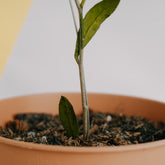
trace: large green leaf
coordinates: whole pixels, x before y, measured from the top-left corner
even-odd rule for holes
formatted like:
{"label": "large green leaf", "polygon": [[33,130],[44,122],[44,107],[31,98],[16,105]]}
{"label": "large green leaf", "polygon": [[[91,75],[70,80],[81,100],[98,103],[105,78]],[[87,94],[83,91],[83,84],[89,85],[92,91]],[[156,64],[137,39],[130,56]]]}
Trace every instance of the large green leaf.
{"label": "large green leaf", "polygon": [[59,105],[59,113],[60,119],[64,128],[67,132],[68,136],[71,137],[75,138],[79,136],[79,127],[73,107],[66,97],[62,96],[61,97]]}
{"label": "large green leaf", "polygon": [[[100,26],[104,21],[107,18],[114,12],[120,1],[121,0],[104,0],[98,3],[88,11],[84,19],[84,34],[83,32],[84,38],[84,47],[86,46],[91,39],[95,34],[99,28]],[[78,38],[77,40],[75,54],[75,58],[78,63],[79,50],[78,49]]]}

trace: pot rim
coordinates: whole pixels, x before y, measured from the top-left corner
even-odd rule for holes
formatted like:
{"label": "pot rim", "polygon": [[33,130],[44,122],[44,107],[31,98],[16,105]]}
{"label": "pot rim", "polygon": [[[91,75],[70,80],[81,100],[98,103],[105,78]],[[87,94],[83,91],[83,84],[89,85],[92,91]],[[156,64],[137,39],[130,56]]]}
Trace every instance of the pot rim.
{"label": "pot rim", "polygon": [[[114,152],[128,152],[133,151],[144,150],[165,146],[165,139],[156,141],[154,142],[150,142],[139,144],[135,144],[119,146],[112,146],[96,147],[92,147],[88,146],[80,147],[66,146],[50,145],[38,144],[20,141],[17,141],[15,140],[2,137],[0,137],[0,143],[3,144],[14,147],[27,149],[34,150],[48,151],[55,152],[66,152],[87,153]],[[165,103],[159,101],[155,101],[155,100],[138,97],[133,96],[121,95],[112,94],[100,93],[88,93],[88,94],[107,95],[116,96],[120,96],[134,98],[142,100],[150,101],[162,104],[165,104]],[[15,98],[19,98],[33,96],[41,95],[54,94],[59,94],[57,95],[64,94],[62,95],[69,94],[80,94],[77,92],[78,93],[74,93],[68,92],[69,93],[63,92],[58,92],[60,93],[55,93],[37,94],[28,95],[13,97],[5,99],[1,99],[0,102],[5,100],[6,101]]]}
{"label": "pot rim", "polygon": [[[108,93],[96,92],[98,93],[94,92],[88,92],[87,95],[101,95],[106,96],[106,95],[108,96],[109,95],[118,97],[119,96],[127,98],[133,98],[141,100],[151,101],[156,103],[165,104],[165,102],[156,100],[154,99],[149,99],[151,98],[137,96],[131,95],[122,94],[112,93]],[[53,94],[59,95],[72,94],[76,95],[77,94],[82,94],[79,92],[48,92],[44,93],[39,93],[29,94],[14,96],[9,97],[0,99],[0,103],[1,101],[5,101],[13,99],[18,99],[24,97],[38,96],[41,95],[55,95]]]}
{"label": "pot rim", "polygon": [[14,140],[2,137],[0,137],[0,143],[10,146],[20,148],[33,150],[37,150],[55,152],[74,152],[81,153],[79,152],[86,153],[92,153],[109,152],[126,152],[142,150],[146,150],[159,147],[161,146],[161,147],[165,145],[165,140],[161,140],[153,142],[145,143],[141,144],[137,144],[122,146],[112,146],[96,147],[92,147],[88,146],[82,147],[64,146],[52,145],[38,144]]}

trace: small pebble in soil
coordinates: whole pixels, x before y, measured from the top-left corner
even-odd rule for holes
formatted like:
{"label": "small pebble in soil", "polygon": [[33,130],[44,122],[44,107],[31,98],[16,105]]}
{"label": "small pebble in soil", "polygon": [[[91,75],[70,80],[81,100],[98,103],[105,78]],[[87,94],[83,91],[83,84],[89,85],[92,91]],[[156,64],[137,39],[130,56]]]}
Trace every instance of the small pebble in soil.
{"label": "small pebble in soil", "polygon": [[41,144],[47,144],[47,137],[46,136],[42,136],[41,142],[43,143]]}
{"label": "small pebble in soil", "polygon": [[78,146],[114,146],[136,144],[150,142],[158,140],[165,139],[165,124],[162,122],[151,121],[139,116],[126,116],[122,114],[117,114],[103,113],[90,111],[90,119],[91,127],[89,132],[90,136],[88,141],[83,140],[83,115],[77,116],[80,130],[80,136],[74,140],[72,137],[68,137],[66,132],[61,124],[60,120],[58,115],[54,116],[50,114],[45,114],[41,113],[41,114],[36,113],[20,114],[16,114],[13,121],[8,121],[5,128],[0,127],[0,136],[12,139],[19,141],[31,142],[40,144],[53,145]]}
{"label": "small pebble in soil", "polygon": [[109,114],[106,118],[106,121],[109,122],[113,119],[112,118]]}
{"label": "small pebble in soil", "polygon": [[21,137],[15,137],[14,140],[21,141]]}
{"label": "small pebble in soil", "polygon": [[31,131],[27,133],[27,136],[31,137],[29,136],[34,137],[36,136],[36,133]]}

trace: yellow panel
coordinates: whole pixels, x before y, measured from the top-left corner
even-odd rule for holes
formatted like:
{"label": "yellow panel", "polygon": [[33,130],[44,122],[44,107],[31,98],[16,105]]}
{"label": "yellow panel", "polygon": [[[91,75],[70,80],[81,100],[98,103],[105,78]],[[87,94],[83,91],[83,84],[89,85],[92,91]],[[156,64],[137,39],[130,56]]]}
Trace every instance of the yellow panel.
{"label": "yellow panel", "polygon": [[31,4],[32,0],[0,0],[0,76],[2,73],[2,71],[5,65],[8,58],[11,53],[13,46],[16,40],[16,38],[27,14]]}

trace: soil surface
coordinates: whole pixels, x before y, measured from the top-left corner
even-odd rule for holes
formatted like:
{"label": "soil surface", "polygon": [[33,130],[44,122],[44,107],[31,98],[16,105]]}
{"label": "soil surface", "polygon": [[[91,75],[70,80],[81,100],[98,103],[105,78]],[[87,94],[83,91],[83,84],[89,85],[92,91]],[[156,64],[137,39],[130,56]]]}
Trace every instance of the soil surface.
{"label": "soil surface", "polygon": [[120,114],[100,113],[91,111],[90,114],[91,127],[90,132],[90,138],[87,142],[83,140],[83,126],[82,115],[78,116],[78,121],[80,128],[80,135],[77,139],[72,139],[72,137],[68,137],[60,121],[59,116],[54,116],[50,114],[17,114],[12,121],[8,121],[5,128],[0,127],[0,136],[12,139],[19,141],[31,142],[41,144],[54,145],[77,146],[113,146],[133,144],[144,143],[158,140],[165,139],[165,124],[161,122],[150,121],[144,118],[140,117],[130,116],[130,117]]}

